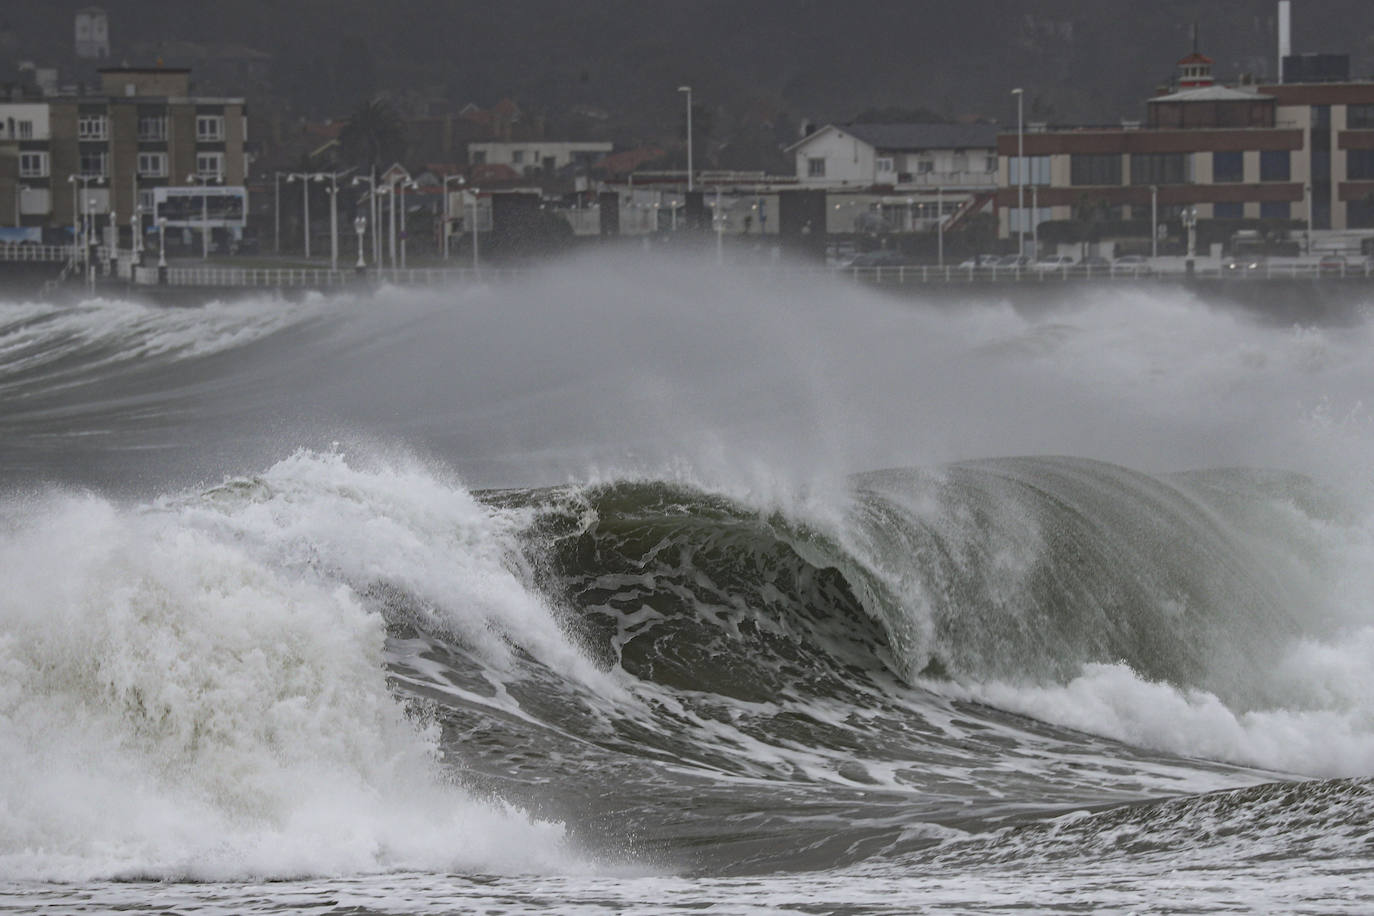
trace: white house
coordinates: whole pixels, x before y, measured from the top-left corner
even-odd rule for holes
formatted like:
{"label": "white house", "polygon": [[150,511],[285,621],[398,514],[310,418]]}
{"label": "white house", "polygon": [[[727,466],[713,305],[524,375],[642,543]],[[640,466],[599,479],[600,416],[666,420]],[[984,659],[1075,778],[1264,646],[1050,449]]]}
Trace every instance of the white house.
{"label": "white house", "polygon": [[102,8],[92,6],[78,10],[75,15],[75,49],[78,57],[84,59],[102,59],[110,57],[110,47],[107,14]]}
{"label": "white house", "polygon": [[588,167],[612,151],[613,144],[606,142],[530,141],[471,142],[468,146],[470,164],[508,165],[520,174],[532,177],[540,174],[553,175],[571,163]]}
{"label": "white house", "polygon": [[998,177],[997,126],[988,124],[947,124],[895,123],[873,124],[826,125],[787,149],[795,158],[797,178],[802,185],[820,188],[887,186],[905,188],[966,190],[995,189]]}

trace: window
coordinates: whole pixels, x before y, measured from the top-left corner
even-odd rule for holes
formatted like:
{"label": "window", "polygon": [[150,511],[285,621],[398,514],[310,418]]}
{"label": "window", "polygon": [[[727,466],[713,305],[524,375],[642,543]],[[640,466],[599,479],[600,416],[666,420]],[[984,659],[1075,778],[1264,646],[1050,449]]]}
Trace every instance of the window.
{"label": "window", "polygon": [[1238,183],[1244,181],[1243,168],[1243,153],[1238,151],[1231,152],[1213,152],[1213,182],[1218,183]]}
{"label": "window", "polygon": [[808,177],[817,178],[823,178],[826,174],[826,160],[822,157],[809,157],[807,161],[807,173]]}
{"label": "window", "polygon": [[107,140],[107,118],[103,115],[80,115],[78,119],[78,140]]}
{"label": "window", "polygon": [[30,120],[17,121],[17,134],[19,139],[33,139],[33,122]]}
{"label": "window", "polygon": [[924,157],[918,160],[917,169],[917,174],[931,174],[934,170],[934,162],[932,158]]}
{"label": "window", "polygon": [[1363,199],[1359,200],[1352,200],[1347,202],[1347,225],[1351,228],[1363,229],[1374,228],[1374,201]]}
{"label": "window", "polygon": [[1260,181],[1290,181],[1290,153],[1286,151],[1262,151],[1260,155]]}
{"label": "window", "polygon": [[139,141],[165,141],[167,137],[167,118],[163,116],[140,116],[137,124],[138,136]]}
{"label": "window", "polygon": [[1076,186],[1085,185],[1120,185],[1122,177],[1121,155],[1116,154],[1075,154],[1070,157],[1071,184]]}
{"label": "window", "polygon": [[1365,104],[1355,105],[1347,106],[1347,128],[1352,129],[1374,129],[1374,104]]}
{"label": "window", "polygon": [[890,157],[879,157],[876,161],[876,168],[879,173],[889,173],[894,171],[894,160]]}
{"label": "window", "polygon": [[984,171],[991,173],[996,172],[998,168],[998,157],[994,155],[988,155],[985,160],[985,164]]}
{"label": "window", "polygon": [[138,193],[138,205],[144,213],[153,213],[156,203],[156,196],[154,190],[144,189],[140,189]]}
{"label": "window", "polygon": [[1035,209],[1010,207],[1008,211],[1008,230],[1013,233],[1022,232],[1033,232],[1038,225],[1052,220],[1052,208],[1044,207]]}
{"label": "window", "polygon": [[[1025,158],[1027,170],[1025,184],[1032,185],[1048,186],[1050,182],[1050,156],[1033,156]],[[1013,156],[1009,161],[1009,182],[1013,187],[1021,184],[1020,175],[1019,160]]]}
{"label": "window", "polygon": [[471,164],[477,165],[486,163],[486,150],[475,150],[471,152],[470,157]]}
{"label": "window", "polygon": [[1361,180],[1374,180],[1374,150],[1347,150],[1347,178]]}
{"label": "window", "polygon": [[512,163],[517,165],[524,163],[524,150],[514,150],[512,153]]}
{"label": "window", "polygon": [[146,177],[165,177],[167,173],[167,154],[159,152],[147,153],[142,151],[138,156],[138,175]]}
{"label": "window", "polygon": [[82,152],[80,156],[80,174],[85,177],[105,177],[106,171],[107,154],[103,152]]}
{"label": "window", "polygon": [[1131,184],[1136,185],[1189,184],[1192,180],[1191,167],[1191,155],[1184,153],[1131,154]]}
{"label": "window", "polygon": [[1243,203],[1237,202],[1227,202],[1225,203],[1215,203],[1213,209],[1213,215],[1215,219],[1243,219],[1244,207]]}
{"label": "window", "polygon": [[203,152],[197,154],[196,161],[197,175],[207,178],[221,178],[223,171],[223,154],[217,152],[207,153]]}
{"label": "window", "polygon": [[1268,201],[1260,203],[1260,217],[1263,219],[1279,219],[1286,220],[1290,218],[1290,203],[1286,201]]}
{"label": "window", "polygon": [[20,152],[19,174],[20,178],[32,178],[49,177],[49,160],[47,152]]}
{"label": "window", "polygon": [[220,141],[224,139],[224,117],[220,115],[198,115],[196,120],[197,130],[197,140],[204,142]]}

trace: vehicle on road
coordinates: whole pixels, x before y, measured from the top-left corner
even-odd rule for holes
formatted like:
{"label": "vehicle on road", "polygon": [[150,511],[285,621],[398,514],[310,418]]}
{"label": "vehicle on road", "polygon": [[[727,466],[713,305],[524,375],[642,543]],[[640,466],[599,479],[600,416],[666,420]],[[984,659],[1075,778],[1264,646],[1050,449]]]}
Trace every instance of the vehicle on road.
{"label": "vehicle on road", "polygon": [[909,265],[910,261],[902,252],[893,250],[883,249],[858,254],[844,266],[848,268],[900,267]]}
{"label": "vehicle on road", "polygon": [[961,269],[980,269],[993,267],[997,265],[1002,256],[994,254],[978,254],[962,262],[957,266]]}
{"label": "vehicle on road", "polygon": [[1153,268],[1149,259],[1140,255],[1125,255],[1115,259],[1112,266],[1113,273],[1141,276],[1152,274]]}
{"label": "vehicle on road", "polygon": [[1003,257],[997,262],[995,266],[1000,269],[1015,268],[1025,268],[1031,265],[1031,260],[1029,256],[1012,254]]}
{"label": "vehicle on road", "polygon": [[1042,258],[1036,262],[1034,266],[1037,271],[1042,273],[1057,272],[1062,272],[1074,266],[1075,262],[1071,256],[1065,255],[1058,255]]}

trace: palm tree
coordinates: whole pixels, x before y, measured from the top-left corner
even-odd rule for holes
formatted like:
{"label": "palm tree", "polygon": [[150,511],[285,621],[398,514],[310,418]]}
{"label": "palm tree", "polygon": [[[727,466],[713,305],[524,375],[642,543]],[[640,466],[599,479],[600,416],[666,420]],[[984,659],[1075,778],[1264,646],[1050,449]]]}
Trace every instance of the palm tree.
{"label": "palm tree", "polygon": [[350,116],[339,137],[344,156],[354,164],[366,168],[382,168],[403,157],[405,149],[405,125],[398,112],[385,98],[378,96],[361,102]]}

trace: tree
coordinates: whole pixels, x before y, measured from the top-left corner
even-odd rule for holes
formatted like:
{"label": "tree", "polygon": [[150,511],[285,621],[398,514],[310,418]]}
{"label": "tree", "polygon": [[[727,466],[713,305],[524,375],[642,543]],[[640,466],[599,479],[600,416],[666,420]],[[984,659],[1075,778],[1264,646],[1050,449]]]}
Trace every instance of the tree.
{"label": "tree", "polygon": [[396,109],[385,99],[379,96],[362,102],[350,116],[339,137],[344,156],[353,164],[366,168],[376,167],[382,168],[403,158],[406,147],[404,123]]}

